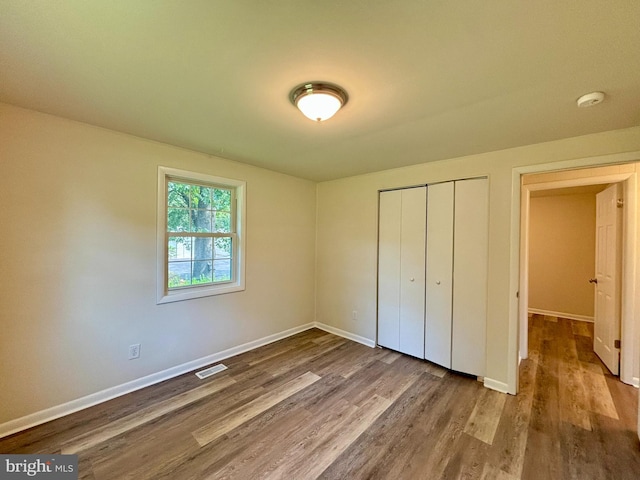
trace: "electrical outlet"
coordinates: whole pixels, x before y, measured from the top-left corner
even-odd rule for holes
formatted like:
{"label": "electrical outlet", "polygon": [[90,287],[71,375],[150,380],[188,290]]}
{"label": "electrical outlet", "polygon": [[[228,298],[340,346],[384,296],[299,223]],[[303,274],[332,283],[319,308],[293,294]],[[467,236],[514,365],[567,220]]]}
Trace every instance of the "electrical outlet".
{"label": "electrical outlet", "polygon": [[357,310],[353,310],[352,313],[352,318],[353,320],[357,320],[358,318],[358,314]]}
{"label": "electrical outlet", "polygon": [[129,353],[128,358],[129,360],[134,359],[136,359],[140,357],[140,344],[133,344],[129,346]]}

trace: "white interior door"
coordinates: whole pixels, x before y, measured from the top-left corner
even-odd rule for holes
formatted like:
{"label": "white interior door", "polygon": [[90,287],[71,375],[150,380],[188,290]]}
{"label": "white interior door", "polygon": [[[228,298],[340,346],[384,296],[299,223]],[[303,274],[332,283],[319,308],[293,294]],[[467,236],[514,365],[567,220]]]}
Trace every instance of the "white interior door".
{"label": "white interior door", "polygon": [[619,348],[615,347],[620,338],[620,290],[621,268],[621,209],[617,207],[617,202],[621,197],[620,184],[614,184],[598,194],[596,198],[596,275],[595,282],[594,350],[610,371],[616,376],[619,372]]}
{"label": "white interior door", "polygon": [[378,297],[378,332],[377,344],[395,350],[399,350],[400,314],[400,262],[401,212],[402,202],[401,191],[393,191],[381,192],[379,199],[379,220]]}
{"label": "white interior door", "polygon": [[425,332],[425,358],[446,368],[451,368],[452,301],[454,222],[454,182],[447,182],[428,186],[427,195],[427,248]]}
{"label": "white interior door", "polygon": [[426,230],[426,187],[421,187],[402,190],[401,240],[400,280],[400,316],[399,351],[420,358],[424,358],[425,300],[425,252]]}
{"label": "white interior door", "polygon": [[455,182],[454,206],[455,210],[454,227],[455,236],[454,245],[452,328],[452,369],[479,376],[484,376],[486,359],[486,334],[488,231],[488,179],[469,179]]}

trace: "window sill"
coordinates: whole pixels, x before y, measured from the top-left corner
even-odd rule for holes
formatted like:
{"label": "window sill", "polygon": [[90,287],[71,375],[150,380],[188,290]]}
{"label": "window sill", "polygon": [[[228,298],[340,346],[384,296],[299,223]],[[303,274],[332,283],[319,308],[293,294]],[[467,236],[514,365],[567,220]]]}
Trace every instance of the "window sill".
{"label": "window sill", "polygon": [[245,290],[244,284],[234,283],[215,286],[196,287],[172,291],[166,293],[165,291],[158,295],[157,304],[162,304],[175,302],[204,297],[226,294]]}

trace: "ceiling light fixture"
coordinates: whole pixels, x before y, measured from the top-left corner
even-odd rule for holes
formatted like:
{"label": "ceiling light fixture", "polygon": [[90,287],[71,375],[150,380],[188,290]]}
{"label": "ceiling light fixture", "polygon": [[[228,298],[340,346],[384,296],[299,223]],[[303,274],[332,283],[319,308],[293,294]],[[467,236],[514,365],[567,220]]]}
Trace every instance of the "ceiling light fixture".
{"label": "ceiling light fixture", "polygon": [[583,108],[592,106],[600,103],[603,101],[605,96],[603,92],[594,92],[583,95],[577,99],[577,106]]}
{"label": "ceiling light fixture", "polygon": [[336,85],[324,82],[308,82],[294,88],[290,94],[290,101],[309,119],[319,122],[329,119],[342,107],[348,102],[348,94],[340,87]]}

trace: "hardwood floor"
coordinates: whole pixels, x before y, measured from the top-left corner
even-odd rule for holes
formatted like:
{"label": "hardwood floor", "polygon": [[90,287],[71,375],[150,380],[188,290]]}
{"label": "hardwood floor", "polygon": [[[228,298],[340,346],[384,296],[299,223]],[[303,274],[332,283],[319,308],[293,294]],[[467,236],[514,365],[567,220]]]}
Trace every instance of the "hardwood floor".
{"label": "hardwood floor", "polygon": [[191,373],[0,440],[0,453],[78,453],[81,479],[317,479],[418,479],[463,478],[494,479],[640,479],[640,447],[636,431],[638,391],[610,375],[592,351],[592,325],[554,317],[534,316],[530,321],[530,358],[520,364],[520,395],[510,396],[486,389],[473,378],[449,372],[430,363],[382,349],[372,349],[315,329],[223,361],[229,369],[201,381]]}

